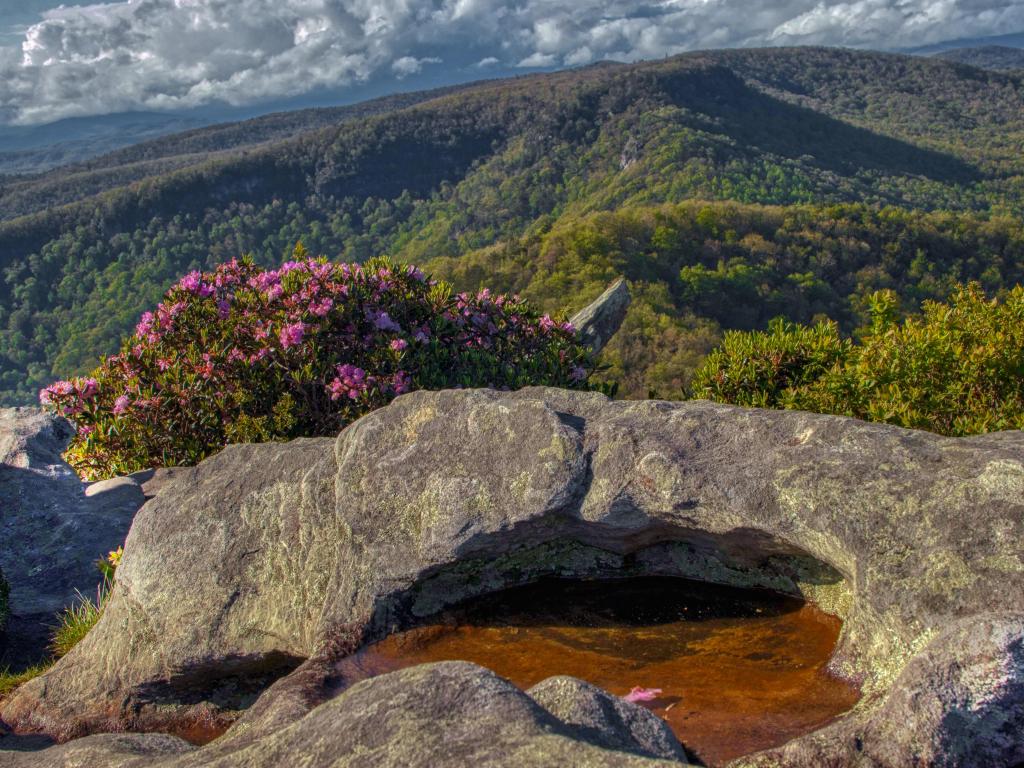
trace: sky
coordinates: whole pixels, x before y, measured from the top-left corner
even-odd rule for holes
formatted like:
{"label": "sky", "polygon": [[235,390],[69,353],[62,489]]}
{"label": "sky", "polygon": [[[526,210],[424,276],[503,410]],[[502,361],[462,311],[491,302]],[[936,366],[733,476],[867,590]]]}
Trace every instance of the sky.
{"label": "sky", "polygon": [[490,73],[584,65],[601,60],[636,61],[707,48],[823,44],[886,49],[920,46],[948,39],[1005,34],[1024,30],[1024,0],[777,0],[512,0],[129,0],[89,3],[72,0],[0,0],[0,125],[34,125],[64,118],[132,111],[181,111],[217,105],[243,107],[327,91],[339,99],[369,85],[385,90],[408,90],[402,86],[432,73],[438,82],[485,78]]}

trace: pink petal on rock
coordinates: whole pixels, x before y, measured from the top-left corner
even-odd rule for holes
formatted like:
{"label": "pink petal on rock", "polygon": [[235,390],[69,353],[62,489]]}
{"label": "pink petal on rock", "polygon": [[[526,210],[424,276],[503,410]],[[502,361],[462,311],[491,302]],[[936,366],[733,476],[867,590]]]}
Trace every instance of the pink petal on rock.
{"label": "pink petal on rock", "polygon": [[637,686],[632,688],[630,692],[623,697],[626,701],[635,702],[650,701],[654,699],[663,692],[661,688],[645,688]]}

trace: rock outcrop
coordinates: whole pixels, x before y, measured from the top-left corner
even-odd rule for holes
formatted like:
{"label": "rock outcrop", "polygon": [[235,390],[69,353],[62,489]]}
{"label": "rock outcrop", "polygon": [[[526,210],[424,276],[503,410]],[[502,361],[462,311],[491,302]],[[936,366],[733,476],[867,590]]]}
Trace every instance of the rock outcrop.
{"label": "rock outcrop", "polygon": [[32,408],[0,409],[0,568],[10,585],[10,645],[0,659],[0,667],[39,657],[44,651],[55,614],[75,601],[78,592],[93,595],[101,578],[95,562],[123,543],[133,517],[146,499],[138,481],[126,480],[89,495],[78,477],[61,457],[73,432],[68,421]]}
{"label": "rock outcrop", "polygon": [[[852,712],[825,728],[738,763],[762,766],[1014,766],[1024,760],[1024,550],[1024,432],[955,439],[830,416],[736,408],[709,403],[612,402],[597,394],[531,388],[517,393],[477,391],[415,392],[358,421],[336,438],[231,447],[171,480],[135,517],[110,603],[95,630],[51,671],[21,688],[0,710],[9,725],[66,739],[95,731],[158,728],[243,716],[220,740],[175,759],[217,765],[223,750],[256,743],[299,749],[303,729],[314,740],[328,717],[359,733],[358,714],[342,703],[358,695],[361,709],[393,695],[376,679],[347,688],[332,672],[332,659],[465,598],[548,576],[673,575],[800,595],[845,620],[832,668],[860,682],[865,696]],[[530,700],[568,728],[617,731],[597,748],[655,755],[661,738],[645,732],[632,709],[616,713],[585,703],[597,693],[574,681],[552,681]],[[421,731],[410,726],[374,743],[376,764],[399,764]],[[440,738],[457,725],[443,718],[437,726]],[[85,741],[109,746],[115,737],[94,736]]]}
{"label": "rock outcrop", "polygon": [[631,301],[631,297],[625,279],[621,278],[616,281],[593,302],[571,318],[571,322],[575,327],[582,342],[589,347],[592,353],[597,354],[604,348],[619,328],[624,320]]}

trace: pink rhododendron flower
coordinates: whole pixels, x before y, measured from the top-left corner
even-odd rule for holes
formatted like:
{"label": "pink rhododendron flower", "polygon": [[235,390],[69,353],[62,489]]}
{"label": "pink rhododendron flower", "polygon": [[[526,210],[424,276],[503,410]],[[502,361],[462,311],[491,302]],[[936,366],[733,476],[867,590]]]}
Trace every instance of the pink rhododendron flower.
{"label": "pink rhododendron flower", "polygon": [[387,331],[400,332],[401,328],[389,315],[388,313],[380,310],[375,311],[367,310],[366,313],[367,317],[374,325],[378,330]]}
{"label": "pink rhododendron flower", "polygon": [[333,300],[329,298],[326,298],[318,302],[311,303],[309,309],[310,313],[318,317],[322,317],[328,314],[334,306]]}
{"label": "pink rhododendron flower", "polygon": [[130,398],[126,395],[120,395],[115,401],[112,411],[115,415],[119,415],[127,411],[130,405]]}
{"label": "pink rhododendron flower", "polygon": [[411,377],[406,371],[398,371],[393,378],[392,389],[397,396],[411,391],[412,381]]}
{"label": "pink rhododendron flower", "polygon": [[203,378],[208,380],[213,377],[215,366],[212,357],[209,353],[205,353],[202,355],[203,365],[197,367],[197,370]]}
{"label": "pink rhododendron flower", "polygon": [[212,295],[216,291],[213,287],[203,282],[202,275],[199,271],[193,271],[180,280],[177,287],[204,298]]}
{"label": "pink rhododendron flower", "polygon": [[302,342],[307,328],[306,324],[300,322],[285,326],[281,331],[279,337],[282,346],[286,348],[294,347],[300,345]]}
{"label": "pink rhododendron flower", "polygon": [[390,342],[390,346],[392,350],[400,352],[408,347],[408,342],[403,339],[395,339]]}
{"label": "pink rhododendron flower", "polygon": [[366,370],[350,364],[336,366],[337,377],[327,386],[333,401],[346,396],[350,399],[356,400],[376,381],[367,375]]}
{"label": "pink rhododendron flower", "polygon": [[139,322],[136,326],[136,335],[141,337],[149,334],[153,328],[155,321],[154,313],[146,311],[141,317]]}
{"label": "pink rhododendron flower", "polygon": [[635,702],[633,703],[653,700],[662,693],[662,689],[658,688],[645,688],[637,686],[632,688],[630,692],[623,697],[626,701]]}

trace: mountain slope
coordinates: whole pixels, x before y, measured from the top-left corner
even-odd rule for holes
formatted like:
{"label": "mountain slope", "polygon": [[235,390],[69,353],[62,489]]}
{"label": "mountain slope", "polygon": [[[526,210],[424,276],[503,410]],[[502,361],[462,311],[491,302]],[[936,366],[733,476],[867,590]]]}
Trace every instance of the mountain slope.
{"label": "mountain slope", "polygon": [[[0,328],[0,384],[5,402],[22,401],[52,376],[81,370],[111,348],[176,275],[249,251],[265,264],[280,261],[300,237],[311,251],[357,260],[382,252],[420,261],[513,247],[567,223],[610,209],[641,209],[695,198],[775,205],[847,204],[961,212],[963,220],[1024,211],[1024,84],[1018,75],[986,72],[932,59],[830,49],[703,52],[640,65],[614,65],[472,85],[336,120],[314,130],[212,153],[216,128],[151,142],[81,166],[3,187],[0,207],[10,219],[0,224]],[[649,280],[652,291],[672,292],[669,278],[660,272]],[[723,230],[708,239],[726,244],[739,233]],[[661,303],[679,315],[686,307],[674,298]]]}
{"label": "mountain slope", "polygon": [[245,155],[252,148],[276,142],[356,119],[397,110],[457,90],[458,86],[430,91],[396,94],[349,106],[302,109],[298,111],[275,113],[247,120],[201,127],[153,140],[135,142],[128,146],[100,156],[63,165],[59,168],[32,176],[0,180],[0,220],[13,218],[47,207],[66,204],[145,179],[152,179],[183,168],[202,165],[214,159]]}
{"label": "mountain slope", "polygon": [[0,175],[35,173],[109,152],[126,145],[144,141],[163,135],[189,130],[209,122],[193,116],[149,113],[125,113],[97,118],[71,118],[40,126],[0,126]]}

